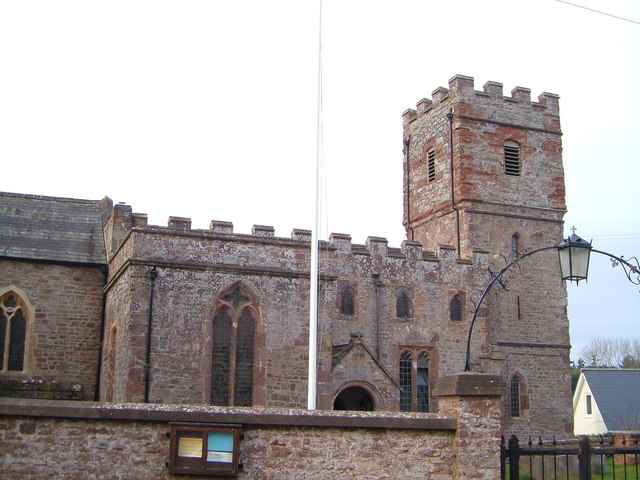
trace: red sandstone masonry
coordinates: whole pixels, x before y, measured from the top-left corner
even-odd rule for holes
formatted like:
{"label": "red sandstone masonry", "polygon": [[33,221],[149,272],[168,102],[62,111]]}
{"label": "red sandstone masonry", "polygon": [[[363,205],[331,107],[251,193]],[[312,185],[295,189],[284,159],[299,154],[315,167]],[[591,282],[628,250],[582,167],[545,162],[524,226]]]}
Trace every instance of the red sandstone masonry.
{"label": "red sandstone masonry", "polygon": [[[456,215],[460,218],[460,250],[463,257],[476,250],[490,252],[487,264],[495,272],[512,260],[512,237],[517,234],[520,252],[558,244],[562,238],[562,217],[566,211],[558,95],[542,93],[535,103],[528,88],[516,87],[505,97],[501,83],[487,82],[480,91],[475,90],[473,78],[456,74],[449,82],[449,88],[439,88],[433,92],[432,99],[424,99],[403,114],[405,147],[404,222],[409,234],[429,248],[442,244],[456,245]],[[528,387],[526,401],[529,407],[521,417],[511,418],[506,412],[503,421],[507,432],[525,436],[554,431],[559,438],[570,433],[572,418],[568,363],[569,343],[566,292],[558,276],[557,254],[551,251],[528,258],[521,272],[516,266],[507,292],[502,292],[486,302],[472,339],[472,359],[475,369],[510,379],[517,374]],[[519,143],[522,166],[521,177],[504,174],[504,144],[507,140]],[[435,179],[429,182],[427,154],[431,148],[435,153]],[[452,206],[452,168],[456,212]]]}
{"label": "red sandstone masonry", "polygon": [[30,351],[27,356],[27,369],[26,373],[8,372],[1,376],[5,379],[42,381],[81,385],[82,398],[86,400],[93,399],[98,363],[101,311],[103,276],[98,268],[26,262],[1,259],[0,264],[0,289],[18,289],[18,294],[25,295],[33,309],[30,313],[31,335],[27,342]]}
{"label": "red sandstone masonry", "polygon": [[[254,403],[259,406],[301,407],[306,405],[309,242],[271,236],[271,228],[260,227],[270,235],[243,235],[196,230],[177,231],[171,227],[135,227],[112,259],[107,294],[107,333],[117,324],[122,348],[116,360],[117,374],[113,376],[107,347],[103,356],[105,370],[102,398],[123,401],[141,401],[142,370],[150,284],[146,274],[153,266],[158,270],[154,302],[150,401],[160,403],[208,403],[212,309],[219,293],[240,280],[256,296],[262,316],[258,326]],[[432,350],[431,374],[434,382],[440,373],[453,373],[462,369],[464,358],[463,346],[458,340],[467,328],[448,321],[448,292],[482,280],[478,271],[483,255],[474,257],[474,262],[459,262],[449,250],[439,251],[438,256],[425,255],[418,243],[406,242],[401,249],[389,249],[384,238],[370,237],[365,245],[352,245],[349,236],[334,234],[321,252],[319,408],[331,408],[337,392],[354,378],[367,385],[377,401],[376,409],[397,410],[398,387],[379,367],[371,368],[366,358],[347,359],[349,376],[331,374],[332,346],[348,343],[352,333],[359,333],[370,350],[375,352],[378,341],[381,354],[380,362],[389,375],[395,377],[401,348],[421,346]],[[355,314],[346,316],[338,313],[336,299],[338,280],[356,285],[358,298]],[[408,286],[414,290],[413,317],[397,320],[395,314],[395,295],[398,286]],[[374,273],[379,275],[383,283],[380,296],[380,332],[376,334]],[[115,377],[113,397],[105,396],[108,380]],[[440,348],[447,351],[448,365],[438,364]],[[293,236],[300,238],[299,230]]]}
{"label": "red sandstone masonry", "polygon": [[495,480],[499,479],[499,443],[495,446],[494,438],[500,429],[499,400],[504,384],[494,377],[471,374],[458,381],[446,383],[441,390],[448,415],[369,412],[336,412],[281,409],[258,409],[193,406],[125,404],[0,399],[0,468],[3,480],[30,478],[82,479],[203,478],[170,475],[165,465],[169,460],[169,422],[185,422],[242,425],[243,437],[240,444],[240,460],[243,464],[238,479],[330,479],[395,478],[402,472],[402,478],[407,480],[430,478],[439,480],[477,478]]}
{"label": "red sandstone masonry", "polygon": [[326,413],[271,409],[257,410],[233,408],[132,405],[113,406],[75,402],[72,406],[61,402],[21,402],[10,407],[4,399],[0,399],[0,468],[4,480],[28,478],[84,479],[203,478],[171,475],[165,465],[169,460],[169,421],[242,424],[243,438],[240,445],[240,459],[243,464],[239,479],[288,479],[313,478],[321,479],[394,478],[401,470],[405,479],[421,479],[427,477],[445,479],[453,478],[452,463],[454,457],[452,432],[455,428],[455,420],[434,415],[390,414]]}

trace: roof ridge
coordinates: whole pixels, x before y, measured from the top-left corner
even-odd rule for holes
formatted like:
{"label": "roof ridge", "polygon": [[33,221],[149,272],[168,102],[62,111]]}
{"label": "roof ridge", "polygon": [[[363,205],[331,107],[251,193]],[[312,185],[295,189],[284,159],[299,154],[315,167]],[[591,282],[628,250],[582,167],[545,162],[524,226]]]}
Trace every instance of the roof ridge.
{"label": "roof ridge", "polygon": [[4,192],[0,191],[0,196],[19,198],[34,200],[53,201],[70,202],[77,203],[96,204],[100,204],[101,200],[80,199],[76,198],[66,197],[61,197],[42,195],[20,193],[8,192]]}

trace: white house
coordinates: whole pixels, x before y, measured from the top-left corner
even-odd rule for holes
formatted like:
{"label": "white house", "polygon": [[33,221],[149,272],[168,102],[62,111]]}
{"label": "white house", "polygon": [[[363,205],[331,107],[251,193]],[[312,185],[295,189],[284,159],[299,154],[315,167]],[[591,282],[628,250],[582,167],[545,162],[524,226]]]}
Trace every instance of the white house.
{"label": "white house", "polygon": [[574,424],[574,434],[600,434],[610,432],[621,432],[640,431],[640,369],[619,369],[598,368],[582,370],[573,398]]}

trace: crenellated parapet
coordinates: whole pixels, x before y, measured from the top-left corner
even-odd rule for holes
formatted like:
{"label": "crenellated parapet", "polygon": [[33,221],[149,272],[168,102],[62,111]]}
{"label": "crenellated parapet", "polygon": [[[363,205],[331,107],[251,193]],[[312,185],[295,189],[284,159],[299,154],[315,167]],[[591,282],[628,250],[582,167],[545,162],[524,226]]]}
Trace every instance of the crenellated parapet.
{"label": "crenellated parapet", "polygon": [[[149,225],[147,213],[134,213],[129,205],[117,204],[105,225],[105,229],[113,247],[110,255],[112,270],[118,270],[133,259],[148,261],[155,264],[178,264],[182,262],[220,265],[236,263],[240,265],[272,268],[294,271],[301,275],[307,275],[312,234],[310,230],[294,228],[288,237],[275,236],[275,227],[255,224],[250,234],[235,232],[232,222],[212,220],[208,229],[192,228],[192,220],[187,217],[170,216],[165,226]],[[328,263],[336,273],[345,265],[365,262],[383,269],[386,265],[419,270],[420,265],[438,264],[449,265],[454,268],[478,265],[483,262],[472,260],[461,262],[452,246],[440,245],[433,250],[425,250],[421,242],[405,240],[399,247],[389,247],[387,238],[369,235],[363,244],[353,242],[350,234],[332,233],[327,241],[320,241],[321,254],[325,260],[334,260]]]}
{"label": "crenellated parapet", "polygon": [[[509,248],[505,243],[521,230],[541,231],[549,224],[558,225],[566,208],[558,95],[544,92],[533,101],[530,88],[516,86],[505,96],[502,83],[487,81],[481,90],[475,90],[473,77],[457,75],[449,79],[448,88],[440,87],[434,90],[431,97],[421,99],[415,107],[403,113],[404,167],[403,190],[403,221],[409,239],[421,241],[427,249],[436,249],[439,244],[454,245],[461,257],[468,257],[474,249],[504,250]],[[524,227],[524,221],[541,221],[543,226]],[[551,228],[550,241],[554,241],[555,228]]]}
{"label": "crenellated parapet", "polygon": [[511,90],[511,96],[504,96],[502,83],[491,81],[484,83],[482,92],[474,89],[474,78],[462,75],[456,75],[449,80],[449,88],[439,87],[433,91],[431,99],[424,98],[417,102],[416,108],[406,110],[403,114],[403,124],[405,128],[419,117],[436,113],[444,108],[462,115],[478,115],[480,109],[490,109],[485,113],[490,113],[490,119],[496,121],[501,119],[508,120],[508,116],[513,115],[512,111],[517,110],[520,115],[524,114],[528,116],[530,122],[536,115],[539,128],[559,129],[559,125],[549,124],[549,116],[559,116],[559,96],[552,93],[544,92],[539,95],[536,102],[531,100],[531,89],[517,86]]}

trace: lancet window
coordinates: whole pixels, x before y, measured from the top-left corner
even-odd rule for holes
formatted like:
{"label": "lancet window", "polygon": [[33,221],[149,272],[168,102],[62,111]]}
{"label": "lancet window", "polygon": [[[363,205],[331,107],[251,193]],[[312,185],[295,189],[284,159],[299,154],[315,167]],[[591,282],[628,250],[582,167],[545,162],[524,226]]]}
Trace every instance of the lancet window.
{"label": "lancet window", "polygon": [[463,317],[464,303],[464,295],[461,293],[455,293],[450,297],[449,306],[449,313],[451,321],[462,321]]}
{"label": "lancet window", "polygon": [[411,288],[407,287],[398,287],[396,291],[396,318],[408,318],[412,317],[412,293]]}
{"label": "lancet window", "polygon": [[340,282],[338,289],[338,309],[341,314],[348,315],[354,315],[356,312],[356,303],[357,299],[356,294],[356,288],[353,284],[346,282]]}
{"label": "lancet window", "polygon": [[24,304],[21,298],[13,292],[8,292],[0,298],[0,372],[20,372],[24,371],[26,362],[27,322],[27,312]]}
{"label": "lancet window", "polygon": [[527,418],[529,413],[529,400],[526,383],[523,377],[518,372],[511,377],[509,384],[509,410],[511,417],[523,417]]}

